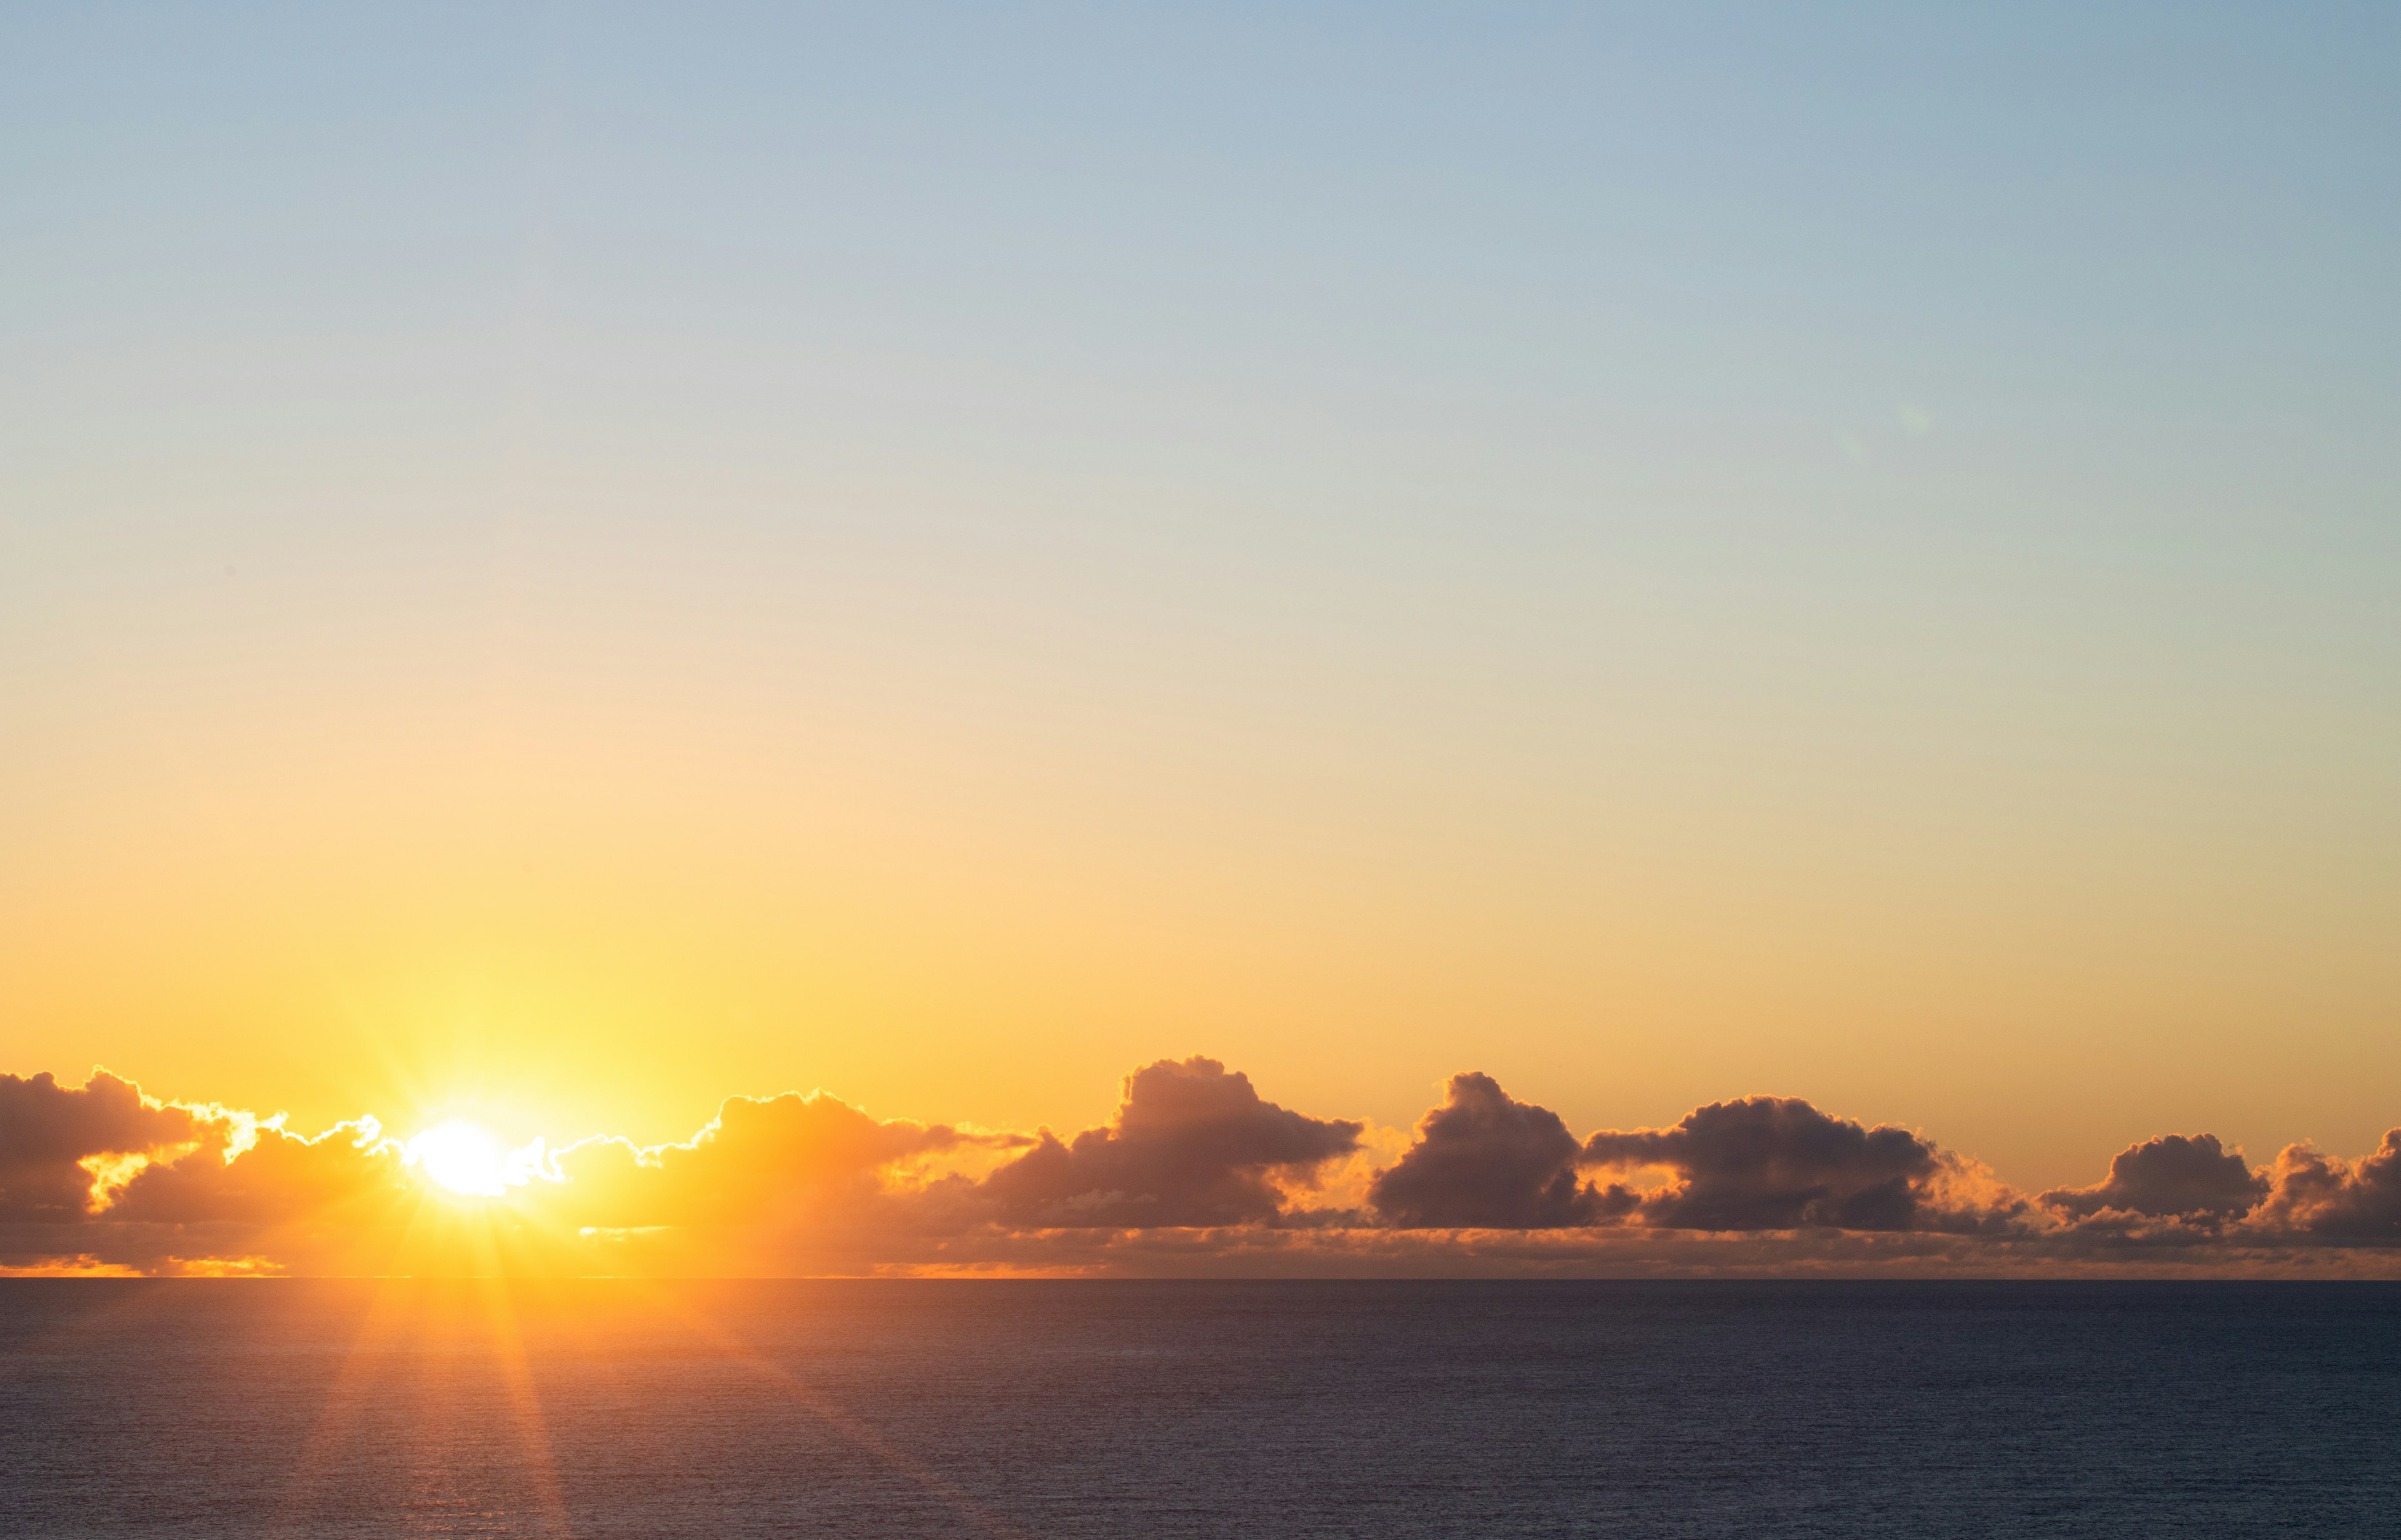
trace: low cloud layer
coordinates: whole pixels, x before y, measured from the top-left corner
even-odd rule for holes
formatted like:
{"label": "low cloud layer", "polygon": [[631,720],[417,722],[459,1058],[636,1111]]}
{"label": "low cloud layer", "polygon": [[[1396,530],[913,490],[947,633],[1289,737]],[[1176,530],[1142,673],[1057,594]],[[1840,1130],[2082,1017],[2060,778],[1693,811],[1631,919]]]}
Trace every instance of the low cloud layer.
{"label": "low cloud layer", "polygon": [[99,1070],[80,1088],[62,1087],[48,1072],[27,1078],[0,1074],[0,1221],[60,1221],[79,1218],[93,1201],[96,1184],[104,1182],[111,1162],[165,1148],[188,1144],[198,1137],[196,1120],[187,1109],[146,1101],[133,1083]]}
{"label": "low cloud layer", "polygon": [[1638,1214],[1645,1224],[1670,1229],[1738,1231],[1827,1229],[1875,1231],[1992,1232],[2005,1228],[2024,1204],[1917,1134],[1888,1125],[1873,1128],[1826,1114],[1801,1099],[1758,1096],[1700,1107],[1668,1129],[1595,1133],[1583,1147],[1584,1162],[1611,1169],[1662,1167],[1675,1173],[1674,1183],[1643,1200]]}
{"label": "low cloud layer", "polygon": [[2057,1214],[2075,1220],[2093,1220],[2110,1214],[2214,1224],[2242,1217],[2267,1197],[2271,1185],[2265,1174],[2251,1171],[2239,1151],[2225,1149],[2215,1135],[2165,1134],[2129,1148],[2113,1159],[2107,1180],[2090,1188],[2055,1189],[2042,1194],[2038,1202]]}
{"label": "low cloud layer", "polygon": [[1281,1106],[1217,1060],[1196,1056],[1136,1068],[1110,1121],[1075,1134],[995,1132],[875,1116],[825,1093],[732,1098],[690,1139],[647,1148],[608,1135],[518,1152],[497,1196],[467,1199],[434,1190],[411,1147],[365,1116],[312,1135],[216,1104],[163,1103],[105,1071],[73,1088],[48,1075],[0,1076],[0,1267],[33,1271],[229,1272],[516,1271],[653,1273],[1081,1272],[1158,1275],[1596,1275],[1807,1272],[2006,1275],[2138,1271],[2401,1275],[2401,1128],[2356,1162],[2295,1145],[2260,1168],[2210,1134],[2165,1134],[2120,1151],[2101,1181],[2027,1196],[1917,1130],[1860,1124],[1796,1098],[1755,1096],[1702,1106],[1668,1127],[1576,1133],[1557,1114],[1474,1070],[1453,1076],[1409,1137]]}
{"label": "low cloud layer", "polygon": [[1603,1192],[1577,1176],[1583,1148],[1559,1117],[1546,1108],[1514,1100],[1491,1077],[1472,1071],[1450,1078],[1443,1105],[1429,1111],[1418,1126],[1417,1139],[1395,1165],[1380,1173],[1368,1189],[1372,1207],[1391,1224],[1403,1229],[1509,1229],[1545,1230],[1591,1226],[1623,1217],[1640,1200],[1619,1186]]}
{"label": "low cloud layer", "polygon": [[2333,1245],[2401,1246],[2401,1128],[2387,1131],[2377,1152],[2352,1164],[2327,1157],[2305,1146],[2287,1147],[2269,1174],[2272,1190],[2256,1214],[2264,1228]]}
{"label": "low cloud layer", "polygon": [[542,1195],[553,1212],[578,1226],[625,1228],[744,1225],[805,1221],[871,1205],[886,1192],[885,1175],[902,1163],[981,1141],[948,1126],[878,1120],[828,1094],[729,1098],[713,1121],[686,1142],[644,1148],[614,1136],[586,1140],[556,1154]]}
{"label": "low cloud layer", "polygon": [[1322,1165],[1356,1148],[1362,1122],[1313,1119],[1261,1099],[1247,1078],[1214,1060],[1197,1056],[1180,1062],[1161,1060],[1126,1078],[1122,1105],[1109,1126],[1087,1130],[1063,1142],[1045,1128],[1033,1148],[986,1178],[982,1189],[1001,1217],[1013,1223],[1048,1227],[1187,1227],[1272,1222],[1283,1213],[1283,1184],[1308,1185]]}

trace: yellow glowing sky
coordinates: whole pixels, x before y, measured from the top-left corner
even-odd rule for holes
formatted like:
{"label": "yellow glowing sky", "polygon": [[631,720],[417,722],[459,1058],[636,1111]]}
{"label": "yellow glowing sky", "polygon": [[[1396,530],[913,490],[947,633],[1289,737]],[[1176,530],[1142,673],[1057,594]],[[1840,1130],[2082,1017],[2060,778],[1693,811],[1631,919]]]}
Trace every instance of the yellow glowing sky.
{"label": "yellow glowing sky", "polygon": [[308,1128],[372,1109],[400,1132],[456,1112],[480,1116],[510,1139],[613,1131],[648,1140],[685,1136],[729,1093],[823,1086],[878,1111],[1019,1127],[1100,1121],[1126,1068],[1161,1053],[1216,1052],[1288,1105],[1406,1124],[1449,1070],[1482,1066],[1585,1127],[1667,1122],[1695,1102],[1758,1090],[1799,1093],[1858,1116],[1922,1124],[2027,1182],[2080,1178],[2113,1147],[2165,1127],[2205,1126],[2264,1148],[2290,1136],[2372,1145],[2394,1053],[2379,1025],[2392,965],[2338,906],[2271,867],[2209,871],[2157,831],[2115,832],[1861,804],[1836,787],[1544,785],[1482,765],[1313,767],[1230,756],[1206,769],[1123,743],[1082,752],[953,731],[865,744],[810,738],[805,707],[778,722],[696,722],[658,699],[624,720],[512,729],[357,711],[295,752],[236,726],[185,739],[182,752],[46,786],[1,883],[12,1056],[25,1068],[105,1062],[158,1093],[288,1109]]}
{"label": "yellow glowing sky", "polygon": [[[298,1130],[372,1111],[397,1135],[470,1117],[502,1140],[686,1136],[728,1095],[821,1087],[879,1113],[1017,1128],[1100,1122],[1134,1065],[1206,1052],[1288,1107],[1406,1126],[1452,1071],[1481,1068],[1583,1129],[1667,1124],[1699,1102],[1764,1091],[1924,1129],[2028,1186],[2084,1180],[2133,1138],[2204,1127],[2260,1155],[2296,1138],[2357,1153],[2401,1116],[2401,638],[2394,633],[2393,169],[2338,65],[2309,92],[2228,97],[2142,75],[1977,74],[1977,48],[1853,37],[1827,56],[1635,29],[1612,43],[1398,20],[1369,71],[1314,31],[1195,20],[1036,46],[1011,34],[936,58],[875,21],[831,39],[655,37],[665,21],[496,21],[489,38],[246,34],[243,22],[135,40],[23,22],[28,91],[0,110],[9,144],[0,458],[0,1070],[119,1071],[156,1094],[288,1112]],[[1928,84],[1896,96],[1851,78],[1864,59]]]}

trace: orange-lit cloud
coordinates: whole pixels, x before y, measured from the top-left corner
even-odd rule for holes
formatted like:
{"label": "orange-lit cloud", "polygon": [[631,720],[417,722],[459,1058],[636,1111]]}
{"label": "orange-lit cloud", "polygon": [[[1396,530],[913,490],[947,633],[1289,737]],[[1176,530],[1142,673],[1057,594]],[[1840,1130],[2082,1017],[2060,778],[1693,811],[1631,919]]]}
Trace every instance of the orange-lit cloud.
{"label": "orange-lit cloud", "polygon": [[2352,1163],[2330,1158],[2302,1145],[2284,1149],[2270,1174],[2273,1190],[2256,1214],[2262,1226],[2283,1235],[2306,1238],[2321,1244],[2386,1246],[2401,1244],[2401,1128],[2386,1132],[2378,1152]]}
{"label": "orange-lit cloud", "polygon": [[105,1197],[105,1189],[130,1175],[152,1151],[191,1144],[199,1137],[195,1120],[187,1109],[145,1100],[133,1083],[97,1070],[82,1088],[61,1087],[48,1072],[26,1078],[0,1074],[0,1221],[62,1221],[75,1219]]}
{"label": "orange-lit cloud", "polygon": [[2064,1273],[2130,1270],[2401,1273],[2401,1128],[2356,1162],[2295,1146],[2257,1171],[2210,1134],[2165,1134],[2121,1150],[2101,1182],[2029,1196],[1911,1129],[1866,1126],[1792,1098],[1749,1097],[1699,1107],[1671,1127],[1574,1134],[1558,1116],[1477,1072],[1456,1075],[1404,1148],[1391,1132],[1282,1107],[1218,1061],[1197,1056],[1136,1069],[1108,1123],[1064,1137],[879,1118],[824,1093],[732,1098],[689,1140],[643,1148],[610,1135],[522,1153],[497,1196],[442,1191],[371,1116],[306,1137],[244,1111],[146,1099],[132,1082],[101,1072],[75,1089],[47,1076],[0,1078],[0,1269],[58,1272],[528,1272],[679,1273],[1065,1272],[1294,1276],[1846,1272]]}
{"label": "orange-lit cloud", "polygon": [[556,1189],[537,1194],[558,1217],[580,1227],[748,1226],[821,1219],[828,1214],[872,1206],[890,1193],[894,1170],[908,1162],[1010,1137],[967,1134],[947,1126],[877,1119],[821,1093],[726,1100],[716,1118],[687,1141],[645,1148],[613,1136],[589,1139],[557,1152],[552,1164]]}
{"label": "orange-lit cloud", "polygon": [[235,1129],[223,1121],[203,1122],[198,1146],[172,1159],[152,1161],[121,1189],[104,1214],[113,1220],[166,1224],[273,1224],[344,1209],[377,1210],[398,1201],[406,1190],[398,1145],[381,1138],[376,1121],[369,1117],[307,1138],[275,1127],[262,1128],[246,1148],[232,1148]]}

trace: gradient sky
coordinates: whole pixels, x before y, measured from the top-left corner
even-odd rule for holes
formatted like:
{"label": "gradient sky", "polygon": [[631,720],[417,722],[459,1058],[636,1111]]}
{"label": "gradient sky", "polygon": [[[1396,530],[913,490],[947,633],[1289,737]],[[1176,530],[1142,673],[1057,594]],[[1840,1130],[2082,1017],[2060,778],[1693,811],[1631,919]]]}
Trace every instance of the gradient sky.
{"label": "gradient sky", "polygon": [[1286,1104],[1403,1126],[1461,1068],[1536,1089],[1575,1129],[1669,1124],[1698,1102],[1758,1092],[1921,1126],[2027,1185],[2087,1179],[2114,1149],[2168,1128],[2360,1153],[2401,1113],[2401,21],[2388,7],[1214,7],[1187,16],[1075,9],[768,7],[17,8],[0,36],[0,1070],[120,1070],[157,1093],[291,1109],[298,1125],[472,1111],[509,1134],[684,1136],[728,1093],[823,1086],[880,1114],[1079,1128],[1107,1116],[1126,1066],[1205,1051]]}

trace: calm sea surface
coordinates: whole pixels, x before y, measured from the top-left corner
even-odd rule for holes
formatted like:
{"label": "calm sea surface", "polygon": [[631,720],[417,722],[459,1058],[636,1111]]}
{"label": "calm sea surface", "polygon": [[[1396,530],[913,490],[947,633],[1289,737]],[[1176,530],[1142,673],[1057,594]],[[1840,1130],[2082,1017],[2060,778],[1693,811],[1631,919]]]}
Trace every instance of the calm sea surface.
{"label": "calm sea surface", "polygon": [[421,1284],[0,1280],[0,1533],[14,1535],[1134,1536],[2388,1536],[2401,1533],[2401,1285],[1005,1283]]}

